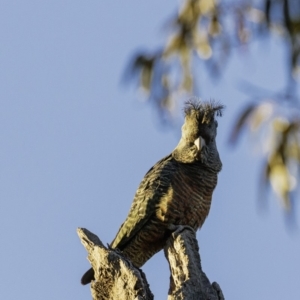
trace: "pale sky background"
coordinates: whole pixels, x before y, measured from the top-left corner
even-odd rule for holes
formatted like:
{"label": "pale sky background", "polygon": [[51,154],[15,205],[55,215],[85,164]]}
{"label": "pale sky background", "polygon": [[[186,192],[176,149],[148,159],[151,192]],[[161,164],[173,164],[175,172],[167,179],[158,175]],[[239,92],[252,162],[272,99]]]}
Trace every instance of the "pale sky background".
{"label": "pale sky background", "polygon": [[[90,266],[86,259],[87,255],[76,234],[76,227],[85,227],[99,236],[104,243],[110,243],[127,214],[136,189],[144,175],[153,164],[172,151],[179,139],[179,130],[160,130],[156,116],[149,106],[137,101],[135,89],[120,86],[120,79],[130,56],[138,47],[153,49],[163,41],[162,25],[177,6],[177,1],[92,1],[65,0],[38,1],[2,0],[0,6],[0,144],[0,220],[1,230],[0,275],[0,299],[10,300],[21,299],[91,299],[89,286],[80,286],[80,277]],[[214,197],[210,214],[198,236],[203,268],[210,280],[219,282],[227,300],[266,300],[299,299],[300,273],[300,230],[288,230],[281,207],[274,196],[270,194],[266,211],[260,212],[257,203],[257,185],[262,159],[245,135],[236,149],[227,146],[228,134],[237,114],[246,102],[246,96],[236,90],[238,82],[243,79],[270,89],[284,87],[286,71],[283,65],[285,50],[278,38],[253,44],[247,53],[236,51],[225,70],[220,83],[210,81],[206,68],[202,69],[200,85],[202,99],[216,98],[227,106],[224,117],[219,120],[218,148],[224,165]],[[166,299],[169,283],[169,268],[162,252],[151,259],[143,268],[156,299]],[[299,226],[300,210],[297,205],[296,215]]]}

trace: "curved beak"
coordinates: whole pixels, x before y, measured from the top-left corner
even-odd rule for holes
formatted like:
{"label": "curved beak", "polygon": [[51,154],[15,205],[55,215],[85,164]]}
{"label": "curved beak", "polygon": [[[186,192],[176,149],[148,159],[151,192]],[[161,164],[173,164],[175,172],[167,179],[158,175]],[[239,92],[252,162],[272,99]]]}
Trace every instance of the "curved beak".
{"label": "curved beak", "polygon": [[199,150],[201,150],[203,146],[207,145],[206,144],[204,139],[200,136],[194,141],[194,143],[198,149]]}

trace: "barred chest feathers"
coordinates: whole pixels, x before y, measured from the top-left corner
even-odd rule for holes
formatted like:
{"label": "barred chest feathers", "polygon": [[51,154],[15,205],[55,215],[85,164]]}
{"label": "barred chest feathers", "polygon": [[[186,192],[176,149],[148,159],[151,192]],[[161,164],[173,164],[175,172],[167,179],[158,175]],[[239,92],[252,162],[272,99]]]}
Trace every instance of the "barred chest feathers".
{"label": "barred chest feathers", "polygon": [[177,163],[178,165],[177,171],[172,178],[171,184],[165,195],[161,199],[156,208],[156,217],[167,226],[168,224],[181,225],[186,225],[190,226],[196,230],[202,226],[209,212],[210,208],[213,191],[217,184],[217,172],[207,169],[199,161],[198,163],[188,164]]}

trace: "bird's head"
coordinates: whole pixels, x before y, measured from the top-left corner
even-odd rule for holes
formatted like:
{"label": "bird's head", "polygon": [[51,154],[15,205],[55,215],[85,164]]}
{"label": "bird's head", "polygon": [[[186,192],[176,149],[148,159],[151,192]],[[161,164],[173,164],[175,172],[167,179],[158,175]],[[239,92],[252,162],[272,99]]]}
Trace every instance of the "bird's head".
{"label": "bird's head", "polygon": [[196,145],[201,151],[201,146],[208,145],[215,140],[217,134],[217,130],[218,124],[214,117],[218,116],[222,116],[224,105],[214,101],[204,102],[193,100],[189,100],[191,101],[186,102],[184,110],[185,114],[185,121],[182,127],[182,138],[188,143],[192,143]]}
{"label": "bird's head", "polygon": [[182,136],[180,142],[177,147],[175,156],[180,157],[181,160],[188,162],[192,162],[196,160],[204,160],[208,151],[216,146],[215,141],[218,124],[216,120],[216,116],[222,116],[224,105],[214,101],[204,102],[195,99],[186,102],[184,109],[185,117],[185,121],[182,127]]}

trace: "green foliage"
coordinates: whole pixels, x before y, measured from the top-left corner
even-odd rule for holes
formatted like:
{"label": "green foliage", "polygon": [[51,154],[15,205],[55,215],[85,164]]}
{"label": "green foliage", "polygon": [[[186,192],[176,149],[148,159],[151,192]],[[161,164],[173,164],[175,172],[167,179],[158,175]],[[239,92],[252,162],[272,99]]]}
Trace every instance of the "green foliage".
{"label": "green foliage", "polygon": [[[172,114],[178,100],[185,99],[197,89],[197,78],[195,74],[195,65],[204,60],[213,78],[220,74],[232,51],[237,47],[244,46],[263,35],[276,34],[285,40],[289,54],[288,67],[291,82],[299,72],[300,38],[300,10],[298,1],[288,0],[263,0],[259,1],[245,0],[241,1],[193,0],[184,0],[177,14],[173,15],[167,27],[170,31],[165,43],[161,48],[152,52],[143,52],[135,54],[127,74],[128,79],[138,79],[140,88],[145,94],[147,99],[157,110],[161,115],[161,119],[168,122],[172,119]],[[235,142],[242,129],[248,126],[253,133],[268,128],[268,140],[272,146],[268,148],[263,172],[265,187],[270,183],[273,189],[281,198],[285,208],[289,209],[291,192],[295,187],[299,177],[300,155],[300,120],[299,101],[285,95],[276,98],[276,102],[269,102],[267,95],[262,95],[258,102],[248,103],[237,119],[231,135],[231,142]],[[290,108],[285,109],[287,102]],[[283,110],[288,112],[283,114]]]}
{"label": "green foliage", "polygon": [[260,139],[255,139],[262,143],[267,158],[262,171],[262,188],[266,188],[270,183],[274,191],[282,201],[284,207],[288,212],[290,209],[290,202],[291,192],[296,188],[297,182],[297,178],[299,178],[300,166],[300,109],[293,108],[293,109],[286,108],[284,113],[282,105],[275,102],[262,101],[256,104],[251,103],[239,116],[233,128],[230,139],[231,144],[236,142],[244,127],[248,127],[253,133],[260,133],[261,136],[264,128],[266,132],[264,136]]}

